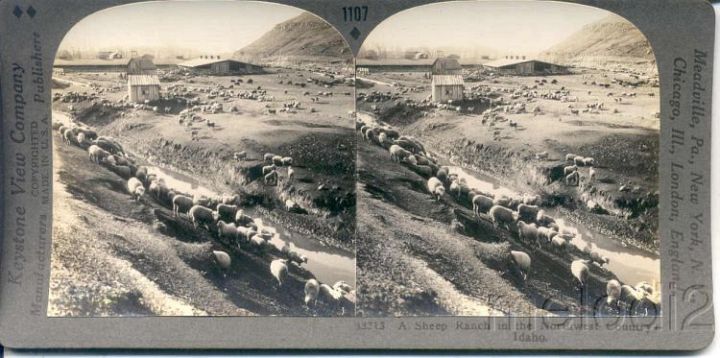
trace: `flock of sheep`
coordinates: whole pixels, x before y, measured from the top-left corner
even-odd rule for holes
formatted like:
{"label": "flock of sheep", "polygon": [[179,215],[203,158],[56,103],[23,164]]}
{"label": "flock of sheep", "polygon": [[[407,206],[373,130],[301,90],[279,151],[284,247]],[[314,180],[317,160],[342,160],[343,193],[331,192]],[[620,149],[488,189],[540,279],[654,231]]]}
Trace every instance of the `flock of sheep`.
{"label": "flock of sheep", "polygon": [[[516,231],[520,241],[531,250],[545,249],[572,259],[571,252],[580,252],[587,257],[571,261],[569,269],[572,275],[572,279],[578,289],[583,289],[587,282],[591,265],[605,271],[604,265],[609,264],[609,259],[601,254],[593,243],[580,250],[571,242],[578,234],[575,228],[559,225],[554,218],[541,209],[541,196],[524,194],[520,196],[498,195],[469,187],[464,179],[450,173],[450,168],[442,166],[428,154],[421,142],[414,138],[400,135],[398,131],[386,125],[372,125],[358,120],[356,127],[366,141],[381,146],[389,151],[391,160],[404,165],[423,177],[427,179],[427,190],[438,202],[444,196],[449,195],[460,204],[466,206],[472,205],[473,211],[478,220],[485,218],[490,220],[497,229],[502,228],[512,233]],[[651,285],[643,281],[635,286],[623,285],[613,279],[606,282],[607,303],[616,305],[621,302],[627,309],[646,302],[654,293]],[[576,185],[580,180],[579,167],[589,168],[589,178],[594,178],[595,159],[568,154],[566,159],[574,164],[565,168],[566,182]],[[528,252],[511,250],[510,255],[512,262],[525,282],[532,265],[532,259]],[[463,226],[457,220],[453,220],[453,226]]]}
{"label": "flock of sheep", "polygon": [[[121,144],[113,138],[101,136],[89,128],[77,125],[65,125],[55,124],[56,128],[62,137],[64,142],[87,150],[90,161],[103,166],[127,180],[126,184],[127,192],[137,201],[149,193],[156,202],[172,209],[174,217],[185,216],[196,229],[203,228],[211,232],[216,230],[218,239],[222,239],[241,249],[254,252],[262,257],[273,244],[269,241],[276,234],[264,227],[259,227],[255,220],[238,207],[239,196],[226,194],[219,197],[211,198],[201,195],[187,196],[175,191],[167,186],[162,178],[148,172],[147,167],[136,165],[133,159],[127,156]],[[344,281],[338,281],[331,286],[320,282],[313,277],[305,281],[304,300],[306,305],[313,306],[320,300],[334,307],[340,306],[344,308],[343,302],[354,289]],[[290,265],[299,267],[309,259],[295,250],[287,241],[280,251],[280,257],[271,261],[269,267],[270,274],[275,278],[278,288],[282,288],[288,277]],[[266,184],[270,178],[277,182],[277,166],[287,166],[288,176],[292,179],[292,157],[285,158],[269,154],[264,157],[272,164],[267,167],[272,169],[265,176]],[[230,269],[232,262],[231,256],[225,251],[214,250],[213,255],[216,264],[224,270]]]}

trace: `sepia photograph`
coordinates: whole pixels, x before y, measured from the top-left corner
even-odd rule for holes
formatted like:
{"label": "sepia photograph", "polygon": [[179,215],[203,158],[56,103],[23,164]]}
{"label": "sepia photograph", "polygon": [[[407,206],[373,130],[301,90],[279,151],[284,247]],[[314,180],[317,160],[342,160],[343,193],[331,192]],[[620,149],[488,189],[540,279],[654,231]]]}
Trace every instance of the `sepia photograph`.
{"label": "sepia photograph", "polygon": [[658,72],[653,50],[642,32],[624,18],[598,8],[559,2],[491,1],[441,2],[408,9],[385,19],[367,36],[356,59],[357,194],[357,315],[364,317],[428,316],[656,316],[661,314],[658,221],[659,184],[658,179],[660,108]]}
{"label": "sepia photograph", "polygon": [[354,59],[348,44],[332,26],[313,14],[289,6],[260,2],[210,1],[162,1],[117,6],[94,13],[74,25],[60,45],[54,62],[52,88],[53,162],[52,253],[48,317],[187,316],[355,316],[355,206]]}

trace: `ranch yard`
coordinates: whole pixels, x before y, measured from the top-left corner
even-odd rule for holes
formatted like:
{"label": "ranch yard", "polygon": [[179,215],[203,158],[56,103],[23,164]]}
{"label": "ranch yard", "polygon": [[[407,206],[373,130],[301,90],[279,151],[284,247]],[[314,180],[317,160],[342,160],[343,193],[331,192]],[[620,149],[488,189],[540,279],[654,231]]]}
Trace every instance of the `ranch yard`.
{"label": "ranch yard", "polygon": [[[70,139],[68,143],[61,132],[53,137],[55,175],[53,262],[50,314],[64,316],[185,315],[246,315],[333,316],[354,314],[355,267],[354,238],[355,185],[354,180],[353,83],[343,68],[310,67],[302,69],[270,68],[262,75],[212,77],[169,70],[161,73],[162,99],[147,104],[134,104],[127,102],[125,82],[117,73],[56,73],[52,123],[55,129],[101,138],[93,141]],[[243,228],[231,219],[223,219],[240,231],[256,230],[243,240],[228,235],[213,224],[194,228],[192,213],[173,214],[173,195],[189,196],[194,204],[211,208],[223,201],[253,220]],[[105,140],[122,149],[123,153],[95,163],[87,157],[90,144]],[[139,178],[146,191],[137,202],[129,192],[130,179]],[[306,284],[319,291],[306,303]]]}

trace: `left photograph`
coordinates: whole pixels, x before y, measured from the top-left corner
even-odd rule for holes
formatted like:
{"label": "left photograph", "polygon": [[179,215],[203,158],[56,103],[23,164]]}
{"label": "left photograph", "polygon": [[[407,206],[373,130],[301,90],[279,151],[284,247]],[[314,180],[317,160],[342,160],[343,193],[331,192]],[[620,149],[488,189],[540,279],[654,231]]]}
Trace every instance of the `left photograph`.
{"label": "left photograph", "polygon": [[295,7],[259,2],[199,1],[165,1],[124,5],[97,12],[80,21],[67,33],[57,52],[53,70],[53,204],[52,257],[48,317],[190,316],[355,316],[355,194],[354,65],[351,50],[338,31],[318,17]]}

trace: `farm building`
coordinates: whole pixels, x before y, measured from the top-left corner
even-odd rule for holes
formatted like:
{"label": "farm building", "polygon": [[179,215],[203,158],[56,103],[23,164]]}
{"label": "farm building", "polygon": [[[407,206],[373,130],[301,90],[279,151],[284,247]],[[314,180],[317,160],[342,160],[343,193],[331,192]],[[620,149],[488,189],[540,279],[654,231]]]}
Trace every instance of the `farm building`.
{"label": "farm building", "polygon": [[160,82],[157,75],[132,75],[130,74],[127,76],[128,92],[130,102],[139,103],[144,103],[147,101],[154,101],[160,99]]}
{"label": "farm building", "polygon": [[131,58],[127,65],[127,75],[157,75],[157,68],[153,61],[153,57],[149,55],[144,55],[140,57],[135,57]]}
{"label": "farm building", "polygon": [[458,74],[454,75],[432,75],[432,101],[439,103],[449,102],[450,100],[455,101],[463,99],[464,85],[464,81],[461,75]]}
{"label": "farm building", "polygon": [[568,73],[568,67],[537,60],[529,60],[521,59],[518,55],[514,58],[506,59],[501,59],[482,64],[485,66],[496,70],[501,73],[517,75],[536,75],[559,74],[564,74]]}
{"label": "farm building", "polygon": [[431,68],[432,80],[432,101],[439,103],[461,100],[463,99],[464,85],[464,81],[462,75],[462,67],[456,58],[449,57],[447,58],[439,58],[434,61]]}
{"label": "farm building", "polygon": [[445,58],[438,58],[433,62],[431,70],[433,76],[438,75],[461,75],[462,71],[462,67],[457,58],[451,57],[447,57]]}
{"label": "farm building", "polygon": [[251,74],[256,74],[264,72],[261,66],[230,59],[222,59],[218,58],[198,58],[188,61],[180,63],[179,66],[195,71],[195,72],[212,75],[228,75]]}

